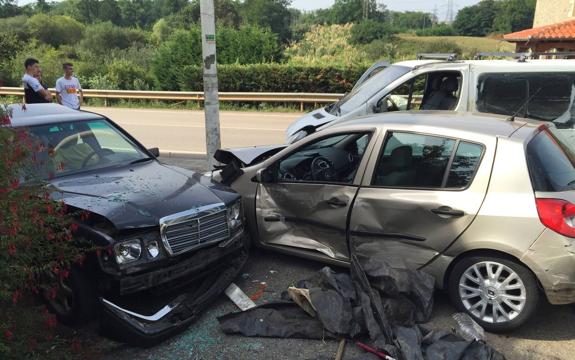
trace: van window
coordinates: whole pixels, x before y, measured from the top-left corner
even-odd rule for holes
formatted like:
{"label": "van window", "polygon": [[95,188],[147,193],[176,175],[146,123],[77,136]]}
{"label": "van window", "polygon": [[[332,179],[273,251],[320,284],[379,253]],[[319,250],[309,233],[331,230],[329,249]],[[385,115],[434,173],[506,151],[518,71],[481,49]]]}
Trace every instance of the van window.
{"label": "van window", "polygon": [[564,129],[548,128],[535,136],[529,143],[526,151],[529,171],[533,187],[535,191],[548,192],[557,192],[571,190],[575,189],[575,129]]}
{"label": "van window", "polygon": [[511,115],[517,113],[518,116],[553,122],[571,127],[575,119],[575,73],[550,73],[489,73],[481,75],[478,82],[478,92],[476,102],[476,107],[479,112],[484,112]]}
{"label": "van window", "polygon": [[375,112],[415,110],[454,110],[457,106],[460,94],[462,79],[461,73],[456,71],[439,71],[421,74],[398,86],[379,102]]}

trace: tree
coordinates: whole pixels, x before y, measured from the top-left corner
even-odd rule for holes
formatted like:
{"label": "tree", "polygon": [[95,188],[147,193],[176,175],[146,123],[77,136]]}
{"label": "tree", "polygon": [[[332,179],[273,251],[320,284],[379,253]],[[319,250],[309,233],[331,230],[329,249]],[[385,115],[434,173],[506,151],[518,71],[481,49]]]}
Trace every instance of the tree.
{"label": "tree", "polygon": [[402,31],[411,31],[415,30],[428,28],[432,27],[434,23],[434,19],[432,14],[427,13],[423,12],[415,12],[407,11],[405,12],[390,12],[389,17],[393,27]]}
{"label": "tree", "polygon": [[120,8],[116,0],[102,0],[99,4],[98,21],[105,22],[110,22],[116,25],[120,25],[122,22],[122,18]]}
{"label": "tree", "polygon": [[492,31],[493,23],[498,11],[498,3],[493,0],[483,0],[476,5],[467,7],[460,10],[457,15],[453,25],[454,29],[461,35],[472,36],[484,36]]}
{"label": "tree", "polygon": [[499,8],[493,24],[492,31],[504,33],[509,33],[530,28],[532,27],[535,13],[536,0],[505,0],[499,4]]}
{"label": "tree", "polygon": [[81,41],[84,29],[84,25],[73,19],[67,16],[59,16],[61,15],[52,16],[45,14],[37,14],[28,19],[26,25],[29,29],[32,36],[42,42],[57,47],[64,44],[74,44]]}
{"label": "tree", "polygon": [[291,32],[290,27],[292,14],[287,7],[291,4],[291,0],[245,0],[241,7],[241,12],[244,23],[258,26],[264,28],[268,27],[276,34],[281,42],[287,42],[291,37]]}
{"label": "tree", "polygon": [[81,48],[98,55],[106,55],[113,49],[126,49],[132,46],[145,46],[148,42],[148,35],[141,30],[128,28],[123,28],[115,25],[110,22],[105,22],[88,26],[84,34],[84,37],[80,44]]}
{"label": "tree", "polygon": [[99,0],[77,0],[75,6],[77,10],[80,17],[80,21],[84,23],[88,23],[89,24],[97,22],[99,18],[99,8],[100,4]]}
{"label": "tree", "polygon": [[20,14],[20,11],[14,0],[0,0],[0,18],[5,18],[15,16]]}
{"label": "tree", "polygon": [[356,23],[364,20],[364,6],[367,6],[367,18],[370,19],[384,20],[385,14],[385,6],[381,5],[379,9],[376,0],[368,0],[367,2],[363,0],[335,0],[334,5],[329,10],[329,22],[335,24]]}
{"label": "tree", "polygon": [[392,31],[389,26],[382,22],[377,21],[373,20],[366,20],[359,23],[353,25],[351,32],[350,42],[353,44],[366,44],[370,43],[375,40],[379,40],[391,37]]}
{"label": "tree", "polygon": [[[240,14],[240,10],[241,4],[236,0],[219,0],[214,2],[214,6],[216,21],[218,25],[228,26],[238,28],[242,22],[242,18]],[[199,0],[194,0],[189,3],[176,14],[170,22],[175,22],[181,24],[181,27],[189,28],[193,24],[198,24],[200,21],[200,5]]]}

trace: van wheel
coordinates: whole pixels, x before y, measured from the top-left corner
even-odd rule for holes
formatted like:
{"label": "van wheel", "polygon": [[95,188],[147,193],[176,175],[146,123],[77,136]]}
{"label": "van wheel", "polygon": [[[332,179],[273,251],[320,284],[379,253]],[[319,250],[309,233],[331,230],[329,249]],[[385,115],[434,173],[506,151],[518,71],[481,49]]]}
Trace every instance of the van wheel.
{"label": "van wheel", "polygon": [[66,278],[60,278],[57,285],[56,293],[52,294],[47,289],[43,293],[44,297],[50,310],[55,313],[59,322],[68,325],[78,325],[86,323],[95,318],[97,314],[97,297],[91,282],[83,271],[75,268],[70,270],[70,275]]}
{"label": "van wheel", "polygon": [[456,264],[449,277],[449,294],[452,302],[459,310],[468,314],[486,330],[492,332],[503,332],[519,327],[532,315],[537,307],[540,295],[535,276],[523,265],[504,257],[492,256],[471,256],[463,259]]}

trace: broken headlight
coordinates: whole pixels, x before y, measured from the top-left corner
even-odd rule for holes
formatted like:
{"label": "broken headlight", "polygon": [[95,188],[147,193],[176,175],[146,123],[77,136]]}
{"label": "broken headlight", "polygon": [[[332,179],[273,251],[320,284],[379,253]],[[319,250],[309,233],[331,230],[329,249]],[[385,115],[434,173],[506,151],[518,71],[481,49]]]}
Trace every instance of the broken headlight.
{"label": "broken headlight", "polygon": [[139,259],[142,253],[142,247],[141,242],[138,238],[133,240],[130,240],[119,243],[114,246],[115,255],[117,263],[121,265],[135,261]]}
{"label": "broken headlight", "polygon": [[228,222],[228,226],[230,230],[233,230],[242,225],[241,204],[241,200],[239,200],[234,203],[228,207],[227,214]]}

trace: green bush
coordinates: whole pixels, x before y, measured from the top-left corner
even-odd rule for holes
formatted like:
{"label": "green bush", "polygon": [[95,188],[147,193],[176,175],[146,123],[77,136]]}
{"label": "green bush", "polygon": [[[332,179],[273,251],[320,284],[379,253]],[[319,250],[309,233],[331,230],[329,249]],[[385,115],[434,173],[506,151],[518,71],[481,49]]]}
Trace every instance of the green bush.
{"label": "green bush", "polygon": [[153,79],[147,73],[145,69],[125,60],[114,60],[108,67],[107,77],[111,84],[115,84],[119,90],[150,90],[153,86]]}
{"label": "green bush", "polygon": [[0,31],[4,33],[12,34],[22,41],[28,41],[31,36],[29,29],[26,24],[28,17],[24,15],[19,15],[21,16],[17,16],[6,18],[0,18]]}
{"label": "green bush", "polygon": [[139,29],[123,28],[108,22],[87,26],[83,39],[79,45],[86,51],[89,51],[97,55],[105,55],[114,49],[124,49],[135,46],[138,47],[142,47],[148,44],[149,40],[149,35],[144,31]]}
{"label": "green bush", "polygon": [[78,42],[82,39],[84,29],[84,25],[68,16],[38,14],[29,18],[26,23],[32,36],[36,39],[43,43],[48,44],[54,47],[58,47],[64,44],[74,44]]}
{"label": "green bush", "polygon": [[440,25],[430,28],[423,29],[421,30],[417,30],[416,33],[417,36],[452,36],[456,35],[456,33],[452,26],[447,24],[440,24]]}
{"label": "green bush", "polygon": [[[367,68],[363,67],[348,67],[342,68],[314,66],[301,66],[285,64],[252,64],[246,65],[231,64],[227,65],[218,65],[219,90],[226,92],[304,92],[321,93],[343,93],[351,90],[355,82]],[[203,89],[202,67],[198,66],[185,66],[179,77],[180,88],[187,90],[196,91]]]}
{"label": "green bush", "polygon": [[[243,26],[239,29],[227,27],[220,27],[217,32],[217,60],[219,64],[234,63],[240,64],[269,62],[278,60],[281,54],[276,35],[269,30],[251,26]],[[198,66],[202,65],[201,40],[201,33],[199,27],[194,27],[188,31],[182,30],[176,32],[158,48],[154,57],[152,68],[162,90],[178,90],[179,78],[184,67],[190,65]]]}
{"label": "green bush", "polygon": [[365,20],[361,22],[354,25],[351,30],[350,43],[355,44],[366,44],[370,43],[375,40],[380,40],[391,37],[393,32],[391,28],[383,22],[372,20]]}

